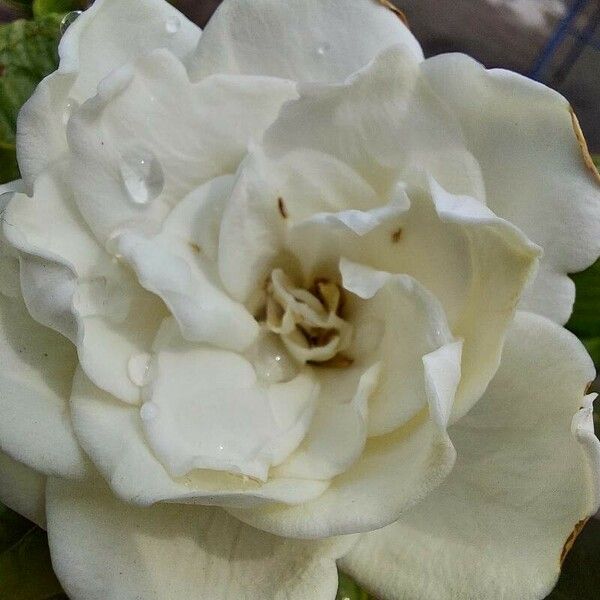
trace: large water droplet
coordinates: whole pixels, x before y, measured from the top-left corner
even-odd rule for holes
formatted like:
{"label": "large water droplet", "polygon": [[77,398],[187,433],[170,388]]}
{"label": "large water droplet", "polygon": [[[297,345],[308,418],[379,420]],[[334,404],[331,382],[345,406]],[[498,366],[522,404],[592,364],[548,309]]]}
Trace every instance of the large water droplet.
{"label": "large water droplet", "polygon": [[135,204],[141,206],[147,205],[161,193],[164,185],[164,177],[162,167],[152,152],[147,150],[136,149],[123,154],[120,169],[122,180],[131,201]]}
{"label": "large water droplet", "polygon": [[142,353],[140,354],[136,354],[131,356],[128,362],[128,374],[130,379],[134,384],[141,387],[147,384],[149,379],[150,371],[151,355],[147,353]]}
{"label": "large water droplet", "polygon": [[165,28],[168,33],[172,35],[176,33],[180,30],[181,26],[181,20],[177,17],[174,16],[167,19],[165,23]]}
{"label": "large water droplet", "polygon": [[296,374],[298,369],[296,364],[285,348],[279,337],[269,333],[262,336],[252,352],[251,360],[254,366],[258,378],[263,381],[270,384],[283,382],[291,380]]}
{"label": "large water droplet", "polygon": [[64,35],[66,31],[73,22],[81,15],[83,11],[79,10],[75,10],[77,11],[72,11],[66,14],[62,20],[60,24],[60,31],[61,35]]}
{"label": "large water droplet", "polygon": [[159,413],[159,407],[155,403],[151,402],[147,402],[143,404],[140,410],[140,416],[142,420],[147,422],[156,419]]}

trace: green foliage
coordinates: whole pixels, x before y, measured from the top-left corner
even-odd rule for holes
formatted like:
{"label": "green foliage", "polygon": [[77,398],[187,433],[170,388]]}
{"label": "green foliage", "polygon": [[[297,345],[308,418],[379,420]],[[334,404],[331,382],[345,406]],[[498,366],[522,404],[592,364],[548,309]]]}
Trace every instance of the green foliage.
{"label": "green foliage", "polygon": [[21,107],[30,96],[41,79],[56,69],[58,64],[57,43],[60,33],[61,15],[52,14],[33,21],[20,20],[0,26],[0,184],[19,177],[15,145],[17,116]]}
{"label": "green foliage", "polygon": [[66,13],[77,10],[81,10],[85,8],[85,2],[82,0],[33,0],[33,14],[36,19],[51,14],[56,13],[64,15]]}
{"label": "green foliage", "polygon": [[342,572],[339,572],[339,579],[338,590],[336,600],[375,600],[359,587],[355,582]]}
{"label": "green foliage", "polygon": [[58,600],[66,598],[53,572],[45,532],[14,512],[0,505],[0,600]]}

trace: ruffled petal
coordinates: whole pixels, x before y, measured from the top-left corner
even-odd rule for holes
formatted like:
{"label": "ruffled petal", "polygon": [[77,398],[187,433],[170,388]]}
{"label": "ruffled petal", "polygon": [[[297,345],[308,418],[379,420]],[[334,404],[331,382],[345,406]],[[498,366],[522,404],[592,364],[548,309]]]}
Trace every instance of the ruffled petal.
{"label": "ruffled petal", "polygon": [[547,316],[560,324],[567,322],[572,310],[576,289],[566,274],[582,270],[594,262],[600,253],[600,177],[594,167],[575,117],[566,99],[551,89],[514,73],[498,69],[486,70],[480,64],[466,56],[455,54],[432,58],[423,63],[422,70],[427,81],[447,104],[460,122],[468,149],[476,156],[482,170],[488,204],[495,213],[517,226],[545,251],[537,278],[522,301],[522,308]]}
{"label": "ruffled petal", "polygon": [[99,82],[111,72],[141,54],[163,46],[181,58],[186,55],[195,47],[201,31],[167,2],[160,0],[96,0],[92,7],[86,11],[68,28],[59,45],[60,65],[58,70],[43,80],[21,111],[18,120],[17,149],[20,168],[27,186],[31,188],[36,177],[55,162],[62,159],[67,150],[65,129],[72,110],[93,95]]}
{"label": "ruffled petal", "polygon": [[583,399],[587,384],[594,376],[593,365],[577,338],[545,318],[519,312],[508,336],[500,368],[481,401],[464,417],[448,430],[459,455],[454,469],[444,484],[390,527],[364,535],[354,550],[340,562],[342,568],[376,595],[391,600],[418,598],[425,600],[467,600],[475,598],[514,598],[536,600],[547,597],[558,577],[561,563],[585,520],[597,510],[600,503],[600,443],[593,433],[591,397]]}
{"label": "ruffled petal", "polygon": [[218,508],[163,505],[143,509],[124,504],[102,489],[88,488],[53,479],[48,484],[48,534],[54,569],[71,600],[128,600],[133,597],[148,600],[193,600],[230,598],[288,600],[330,600],[335,594],[337,583],[335,560],[349,548],[353,540],[337,539],[309,542],[282,539],[245,526]]}
{"label": "ruffled petal", "polygon": [[96,96],[74,111],[69,123],[68,136],[71,159],[72,184],[78,208],[98,239],[104,243],[123,226],[155,232],[174,206],[200,184],[221,175],[234,173],[245,154],[249,143],[260,136],[275,118],[282,103],[295,96],[294,86],[289,82],[272,78],[215,75],[196,84],[191,84],[184,66],[173,54],[163,49],[150,53],[112,73],[102,81]]}
{"label": "ruffled petal", "polygon": [[324,481],[278,478],[263,484],[251,479],[213,471],[197,470],[183,477],[172,478],[152,452],[145,437],[140,409],[119,402],[92,384],[80,370],[75,377],[71,404],[73,424],[78,440],[116,495],[126,501],[140,505],[147,505],[162,501],[176,501],[181,503],[250,506],[267,502],[301,503],[319,496],[330,485]]}
{"label": "ruffled petal", "polygon": [[44,474],[75,478],[86,477],[87,463],[73,433],[67,401],[70,393],[72,377],[76,361],[75,351],[69,342],[58,334],[38,324],[30,317],[21,300],[0,296],[0,392],[0,450],[12,458],[37,471]]}
{"label": "ruffled petal", "polygon": [[423,54],[419,44],[397,15],[374,0],[357,0],[350,6],[343,0],[294,0],[283,2],[276,0],[226,0],[219,7],[207,25],[195,53],[189,60],[191,76],[198,79],[217,73],[272,76],[298,81],[340,82],[369,63],[383,49],[394,44],[403,44],[410,55],[416,60],[423,60]]}

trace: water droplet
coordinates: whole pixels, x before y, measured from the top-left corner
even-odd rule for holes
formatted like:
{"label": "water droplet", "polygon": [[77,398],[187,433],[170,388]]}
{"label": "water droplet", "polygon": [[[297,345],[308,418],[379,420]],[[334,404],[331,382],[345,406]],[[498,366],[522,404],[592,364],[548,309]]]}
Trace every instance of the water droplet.
{"label": "water droplet", "polygon": [[165,23],[165,28],[168,33],[172,35],[176,33],[180,30],[181,26],[181,20],[177,17],[174,16],[167,19]]}
{"label": "water droplet", "polygon": [[151,402],[147,402],[141,407],[140,412],[140,416],[142,420],[147,422],[156,419],[159,413],[159,407],[155,403]]}
{"label": "water droplet", "polygon": [[137,149],[128,152],[123,155],[120,170],[122,179],[130,200],[135,204],[141,206],[147,205],[161,193],[164,185],[164,177],[161,165],[151,151]]}
{"label": "water droplet", "polygon": [[60,32],[63,36],[67,30],[82,13],[83,11],[79,10],[75,10],[70,12],[65,15],[60,24]]}
{"label": "water droplet", "polygon": [[131,356],[128,362],[128,374],[131,381],[137,386],[141,387],[147,384],[148,382],[150,371],[151,355],[147,353],[142,353],[140,354],[136,354]]}
{"label": "water droplet", "polygon": [[324,43],[317,48],[317,55],[322,56],[324,56],[331,48],[331,47],[329,43]]}
{"label": "water droplet", "polygon": [[79,104],[76,100],[72,99],[68,99],[63,112],[63,123],[65,126],[68,122],[74,110],[76,110],[79,108]]}
{"label": "water droplet", "polygon": [[297,374],[297,366],[278,337],[270,333],[262,336],[254,349],[252,353],[252,361],[256,371],[258,378],[267,383],[278,383],[291,380]]}

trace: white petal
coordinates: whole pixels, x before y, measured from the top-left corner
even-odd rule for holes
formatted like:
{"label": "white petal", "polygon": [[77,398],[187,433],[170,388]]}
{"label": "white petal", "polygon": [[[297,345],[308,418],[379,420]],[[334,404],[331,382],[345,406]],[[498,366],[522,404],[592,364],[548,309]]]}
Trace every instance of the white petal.
{"label": "white petal", "polygon": [[394,600],[417,597],[426,600],[452,600],[480,598],[514,598],[536,600],[546,597],[556,582],[566,550],[585,519],[596,511],[600,502],[599,473],[600,443],[592,434],[591,402],[581,400],[595,371],[579,340],[543,317],[520,312],[508,336],[500,368],[482,400],[449,431],[458,452],[457,464],[445,483],[395,524],[362,537],[355,550],[342,560],[341,567],[378,596]]}
{"label": "white petal", "polygon": [[[266,386],[261,384],[251,364],[239,354],[184,342],[176,331],[170,336],[161,331],[161,341],[150,369],[151,380],[145,392],[146,403],[142,409],[143,429],[155,454],[173,477],[183,476],[196,469],[223,471],[266,481],[270,466],[282,461],[300,442],[308,428],[313,411],[318,386],[309,374],[301,374],[288,382]],[[279,448],[286,448],[286,453],[281,457]]]}
{"label": "white petal", "polygon": [[294,148],[301,147],[332,155],[345,162],[363,177],[385,198],[399,179],[422,186],[428,174],[433,176],[451,192],[470,195],[484,201],[485,193],[477,161],[466,149],[459,122],[433,91],[421,73],[421,64],[401,45],[383,51],[364,69],[343,84],[337,85],[312,84],[299,86],[299,98],[284,105],[277,119],[267,131],[263,143],[266,154],[271,158],[282,156]]}
{"label": "white petal", "polygon": [[14,460],[0,451],[0,502],[44,528],[46,527],[45,498],[46,477],[21,463]]}
{"label": "white petal", "polygon": [[139,409],[119,402],[92,384],[81,371],[76,374],[71,402],[75,432],[82,446],[118,496],[128,502],[145,505],[165,500],[187,503],[245,506],[268,502],[302,503],[318,496],[328,487],[328,482],[309,480],[277,479],[264,484],[240,477],[212,471],[197,471],[185,477],[173,479],[151,451],[145,438]]}
{"label": "white petal", "polygon": [[[65,126],[72,109],[93,95],[99,82],[111,72],[139,55],[157,48],[166,47],[181,58],[193,49],[200,35],[200,30],[173,7],[162,0],[97,0],[90,9],[86,11],[68,28],[59,45],[60,65],[58,70],[43,80],[21,111],[18,122],[17,149],[20,169],[28,186],[32,186],[36,177],[50,165],[63,157],[66,151]],[[177,23],[178,29],[175,34],[169,33],[168,23]]]}
{"label": "white petal", "polygon": [[205,248],[215,256],[220,222],[213,223],[212,230],[206,230],[217,202],[217,212],[222,213],[224,202],[231,190],[231,177],[211,181],[193,192],[174,209],[166,220],[160,233],[151,238],[126,230],[114,239],[118,254],[131,265],[136,272],[139,281],[145,288],[161,297],[179,324],[182,336],[189,341],[204,342],[232,350],[243,350],[252,344],[258,334],[258,324],[244,306],[234,301],[220,289],[214,261],[206,254]]}
{"label": "white petal", "polygon": [[584,269],[596,260],[600,252],[600,180],[584,147],[583,139],[567,101],[556,92],[514,73],[497,69],[488,71],[473,60],[463,55],[447,55],[424,61],[422,68],[428,81],[460,120],[469,150],[477,157],[483,173],[488,204],[495,213],[521,228],[530,238],[545,250],[538,277],[521,304],[524,308],[549,317],[559,323],[565,323],[571,314],[575,289],[565,274]]}
{"label": "white petal", "polygon": [[76,360],[74,349],[66,339],[33,321],[20,300],[7,298],[0,295],[0,412],[0,450],[14,459],[42,473],[75,478],[83,477],[86,473],[86,461],[73,434],[67,402]]}
{"label": "white petal", "polygon": [[[440,303],[430,292],[410,276],[385,273],[352,262],[343,258],[340,267],[344,288],[358,296],[361,300],[348,299],[348,311],[355,326],[356,345],[361,344],[361,337],[378,323],[381,331],[377,348],[369,359],[380,361],[380,373],[377,387],[369,403],[368,428],[370,436],[387,434],[402,426],[421,411],[428,404],[428,391],[433,391],[427,377],[427,366],[423,357],[430,356],[429,360],[434,361],[433,353],[455,341]],[[460,341],[458,347],[458,358],[453,371],[457,384],[460,377]],[[448,397],[449,404],[445,409],[449,414],[454,400],[454,389]],[[366,358],[355,352],[357,360],[362,360]],[[440,421],[439,426],[443,429],[447,423]]]}
{"label": "white petal", "polygon": [[148,600],[192,600],[236,598],[251,600],[330,600],[335,594],[337,583],[335,560],[350,547],[352,540],[338,539],[310,542],[286,540],[257,531],[238,522],[218,508],[159,505],[144,509],[122,503],[103,490],[89,489],[53,479],[48,484],[48,531],[53,564],[61,583],[72,600],[129,600],[133,598]]}
{"label": "white petal", "polygon": [[294,0],[283,2],[276,0],[226,0],[216,11],[206,28],[194,56],[190,58],[190,69],[193,77],[197,79],[216,73],[224,73],[274,76],[299,81],[317,81],[332,82],[341,81],[370,62],[379,51],[394,44],[403,44],[414,60],[423,60],[421,47],[408,29],[392,11],[370,0],[357,0],[350,5],[343,0]]}
{"label": "white petal", "polygon": [[249,141],[261,136],[265,128],[274,120],[282,103],[295,96],[294,86],[289,82],[270,78],[215,75],[196,84],[191,83],[182,63],[166,50],[158,50],[111,74],[102,82],[97,95],[74,112],[69,124],[68,139],[72,155],[71,170],[76,200],[82,214],[98,238],[105,242],[115,230],[125,225],[157,229],[173,206],[199,185],[217,176],[234,173],[246,152]]}
{"label": "white petal", "polygon": [[[294,224],[316,213],[336,212],[351,208],[364,210],[377,207],[377,197],[372,187],[352,169],[338,159],[315,151],[296,149],[276,159],[267,158],[260,149],[255,148],[244,162],[223,216],[219,242],[219,273],[225,287],[234,298],[244,302],[263,282],[278,256],[285,249],[288,231]],[[305,248],[300,258],[302,265],[310,261],[313,252]]]}

